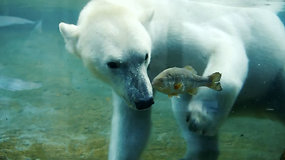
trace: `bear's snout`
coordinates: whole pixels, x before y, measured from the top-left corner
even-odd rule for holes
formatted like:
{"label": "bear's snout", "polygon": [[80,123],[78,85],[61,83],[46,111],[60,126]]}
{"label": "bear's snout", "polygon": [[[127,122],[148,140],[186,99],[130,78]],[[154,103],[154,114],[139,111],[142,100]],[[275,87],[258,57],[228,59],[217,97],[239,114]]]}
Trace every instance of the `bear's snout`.
{"label": "bear's snout", "polygon": [[142,110],[150,108],[154,102],[153,97],[151,97],[147,99],[143,99],[135,102],[136,107],[138,110]]}

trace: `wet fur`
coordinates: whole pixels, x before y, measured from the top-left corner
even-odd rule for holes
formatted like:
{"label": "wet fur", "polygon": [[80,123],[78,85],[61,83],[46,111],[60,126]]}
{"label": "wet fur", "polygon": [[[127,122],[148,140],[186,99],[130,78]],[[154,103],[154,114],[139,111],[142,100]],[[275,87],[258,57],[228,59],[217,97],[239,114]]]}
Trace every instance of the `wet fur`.
{"label": "wet fur", "polygon": [[[151,125],[150,120],[150,110],[136,111],[133,102],[137,99],[152,96],[152,90],[150,82],[154,77],[163,70],[170,67],[182,67],[186,65],[192,65],[201,74],[205,76],[218,71],[223,74],[221,81],[223,92],[218,92],[205,88],[200,88],[196,96],[183,95],[172,98],[172,108],[187,144],[187,149],[184,160],[192,160],[217,159],[218,155],[217,142],[217,133],[219,128],[228,115],[238,96],[242,99],[259,97],[268,91],[278,74],[280,74],[280,81],[283,85],[282,91],[284,95],[285,34],[284,27],[274,12],[259,8],[235,7],[181,0],[173,1],[130,1],[126,0],[109,2],[100,0],[89,3],[83,10],[80,15],[78,26],[61,23],[60,30],[65,40],[67,49],[80,57],[88,68],[100,79],[110,85],[114,92],[114,112],[112,122],[112,128],[109,160],[134,160],[139,158],[147,142]],[[123,62],[129,66],[114,72],[106,67],[106,63],[114,60]],[[147,51],[150,57],[145,63],[143,60]]]}

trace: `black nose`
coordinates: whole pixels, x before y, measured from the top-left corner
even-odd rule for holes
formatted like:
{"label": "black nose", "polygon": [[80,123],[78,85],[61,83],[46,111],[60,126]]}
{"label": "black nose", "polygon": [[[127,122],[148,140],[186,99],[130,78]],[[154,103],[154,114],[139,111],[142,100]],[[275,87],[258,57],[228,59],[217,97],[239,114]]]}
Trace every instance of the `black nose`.
{"label": "black nose", "polygon": [[151,107],[152,103],[153,105],[154,103],[153,97],[150,98],[145,100],[140,100],[136,102],[135,103],[137,109],[140,110],[146,109],[150,107]]}

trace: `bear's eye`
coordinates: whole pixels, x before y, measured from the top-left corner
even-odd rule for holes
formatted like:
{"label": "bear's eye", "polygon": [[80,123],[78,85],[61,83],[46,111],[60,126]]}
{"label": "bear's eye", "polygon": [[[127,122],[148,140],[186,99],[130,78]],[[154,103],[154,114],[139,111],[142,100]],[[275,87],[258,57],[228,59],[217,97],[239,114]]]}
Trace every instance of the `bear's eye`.
{"label": "bear's eye", "polygon": [[148,52],[145,56],[145,60],[149,59],[148,58]]}
{"label": "bear's eye", "polygon": [[113,62],[108,62],[107,65],[109,68],[114,69],[119,68],[120,64],[119,66],[119,63]]}

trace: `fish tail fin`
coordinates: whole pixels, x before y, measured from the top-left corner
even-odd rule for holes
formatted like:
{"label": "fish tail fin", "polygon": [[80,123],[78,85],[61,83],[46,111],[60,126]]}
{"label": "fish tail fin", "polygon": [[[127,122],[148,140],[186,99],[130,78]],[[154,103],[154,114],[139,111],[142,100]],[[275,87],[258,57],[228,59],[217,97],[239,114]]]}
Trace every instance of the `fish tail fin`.
{"label": "fish tail fin", "polygon": [[214,73],[209,76],[210,83],[211,82],[219,82],[221,78],[221,73],[217,72]]}
{"label": "fish tail fin", "polygon": [[206,86],[217,91],[221,91],[222,89],[220,82],[219,82],[221,78],[221,73],[217,72],[214,73],[209,76],[209,79],[210,83]]}
{"label": "fish tail fin", "polygon": [[213,82],[208,85],[206,86],[217,91],[222,91],[222,87],[220,83],[221,82]]}
{"label": "fish tail fin", "polygon": [[35,26],[33,30],[34,31],[41,33],[42,31],[42,20],[41,20],[37,22],[36,22]]}

